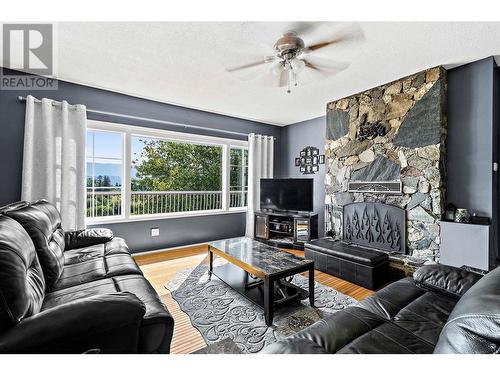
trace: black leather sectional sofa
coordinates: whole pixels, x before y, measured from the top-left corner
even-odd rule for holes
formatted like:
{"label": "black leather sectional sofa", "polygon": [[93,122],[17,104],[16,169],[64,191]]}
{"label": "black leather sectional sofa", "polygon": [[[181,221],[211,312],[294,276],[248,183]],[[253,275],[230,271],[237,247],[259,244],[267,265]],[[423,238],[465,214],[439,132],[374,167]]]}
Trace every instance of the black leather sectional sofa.
{"label": "black leather sectional sofa", "polygon": [[473,354],[490,353],[500,353],[500,267],[484,276],[461,269],[442,265],[428,265],[418,269],[412,278],[403,279],[391,284],[354,306],[349,307],[318,322],[291,337],[271,345],[264,349],[264,353],[274,353],[289,354],[297,353],[318,354],[334,353],[391,354],[469,353]]}
{"label": "black leather sectional sofa", "polygon": [[169,353],[174,322],[172,317],[131,256],[124,239],[114,238],[112,232],[106,229],[95,229],[67,232],[62,229],[59,211],[45,200],[34,203],[20,202],[0,209],[0,353],[80,353],[95,349],[103,353]]}

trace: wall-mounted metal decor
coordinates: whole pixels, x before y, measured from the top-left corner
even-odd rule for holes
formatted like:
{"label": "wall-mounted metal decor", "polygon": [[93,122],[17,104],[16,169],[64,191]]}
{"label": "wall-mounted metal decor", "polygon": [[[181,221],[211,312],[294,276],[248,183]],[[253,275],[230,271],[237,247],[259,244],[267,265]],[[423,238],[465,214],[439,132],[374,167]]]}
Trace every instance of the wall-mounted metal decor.
{"label": "wall-mounted metal decor", "polygon": [[295,159],[295,166],[299,167],[299,171],[304,174],[314,174],[319,171],[319,165],[325,163],[325,155],[319,155],[319,149],[312,146],[308,146],[300,151],[299,157]]}
{"label": "wall-mounted metal decor", "polygon": [[384,122],[378,122],[374,123],[364,123],[360,125],[358,132],[357,138],[359,141],[363,141],[367,139],[372,139],[378,136],[385,136],[390,128],[388,124]]}
{"label": "wall-mounted metal decor", "polygon": [[348,192],[367,193],[393,194],[398,195],[402,194],[402,185],[401,181],[348,181]]}

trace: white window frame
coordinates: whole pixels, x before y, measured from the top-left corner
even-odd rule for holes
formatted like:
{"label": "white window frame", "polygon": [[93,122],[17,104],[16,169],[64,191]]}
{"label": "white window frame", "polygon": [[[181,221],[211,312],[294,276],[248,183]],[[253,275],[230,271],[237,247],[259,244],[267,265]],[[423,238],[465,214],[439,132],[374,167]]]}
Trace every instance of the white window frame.
{"label": "white window frame", "polygon": [[[123,168],[124,168],[125,161],[124,156],[126,155],[125,150],[125,135],[116,131],[101,129],[95,129],[87,127],[87,131],[97,131],[104,132],[117,133],[121,136],[122,140],[122,150],[121,161],[122,167],[121,184],[120,188],[122,205],[121,209],[122,215],[109,216],[109,218],[122,218],[123,214],[124,190],[124,185],[125,177]],[[92,177],[93,182],[92,191],[95,192],[95,159],[108,160],[118,160],[118,158],[100,157],[95,157],[95,141],[93,147],[93,153],[92,158],[93,166],[92,170],[94,175]],[[90,155],[85,155],[85,161],[87,164]],[[95,218],[86,218],[86,223],[91,224],[88,220],[93,219]],[[87,196],[88,188],[86,185],[86,198]],[[87,180],[88,176],[86,176],[86,184]]]}
{"label": "white window frame", "polygon": [[[123,167],[122,174],[123,178],[122,185],[122,215],[118,216],[100,217],[87,217],[85,222],[89,225],[104,223],[111,223],[176,218],[183,217],[216,215],[247,211],[247,207],[229,207],[229,178],[230,168],[229,151],[231,147],[248,149],[248,142],[243,140],[239,140],[164,130],[148,128],[139,126],[93,120],[87,120],[87,130],[118,132],[122,134],[123,140],[122,151]],[[214,210],[194,211],[158,214],[131,215],[130,211],[131,191],[131,180],[130,176],[132,156],[131,143],[132,136],[139,136],[157,138],[168,141],[172,141],[222,147],[222,208]]]}
{"label": "white window frame", "polygon": [[[248,142],[244,142],[246,143],[246,146],[238,146],[232,145],[229,147],[229,151],[230,153],[230,149],[247,150],[248,152]],[[230,182],[230,166],[229,164],[228,179],[228,183],[229,185],[228,190],[230,193],[230,187],[231,189]],[[247,178],[248,178],[248,154],[247,157],[247,161],[246,159],[247,165]],[[228,160],[228,161],[230,165],[230,156]],[[248,185],[247,186],[247,194],[248,192]],[[247,179],[247,185],[249,182]],[[246,207],[245,205],[244,207]]]}

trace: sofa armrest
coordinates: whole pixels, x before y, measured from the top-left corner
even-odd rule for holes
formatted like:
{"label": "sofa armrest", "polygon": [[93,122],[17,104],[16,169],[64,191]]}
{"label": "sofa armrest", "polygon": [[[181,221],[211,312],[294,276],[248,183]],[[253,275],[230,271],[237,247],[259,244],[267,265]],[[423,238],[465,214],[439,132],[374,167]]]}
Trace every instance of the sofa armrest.
{"label": "sofa armrest", "polygon": [[415,283],[420,287],[429,290],[453,296],[457,298],[461,298],[463,294],[479,280],[483,275],[452,266],[437,264],[433,265],[428,265],[418,268],[413,275]]}
{"label": "sofa armrest", "polygon": [[105,294],[80,299],[46,310],[23,320],[15,326],[0,334],[0,353],[52,353],[56,354],[77,353],[82,353],[92,349],[99,349],[101,353],[136,353],[138,349],[139,330],[145,311],[144,304],[133,294],[126,292],[121,293]]}
{"label": "sofa armrest", "polygon": [[82,230],[72,231],[65,232],[65,250],[77,249],[78,248],[90,246],[98,244],[102,244],[111,241],[113,238],[113,233],[111,230],[104,228],[96,228],[92,229],[86,229]]}

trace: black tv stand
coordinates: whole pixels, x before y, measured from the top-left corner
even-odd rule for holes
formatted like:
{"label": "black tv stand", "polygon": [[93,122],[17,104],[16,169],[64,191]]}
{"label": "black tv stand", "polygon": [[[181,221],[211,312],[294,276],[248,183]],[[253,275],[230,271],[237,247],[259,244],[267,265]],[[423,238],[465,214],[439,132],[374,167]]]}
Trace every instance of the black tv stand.
{"label": "black tv stand", "polygon": [[255,213],[255,239],[273,246],[285,248],[298,249],[304,249],[304,244],[309,241],[318,237],[318,214],[311,212],[296,212],[276,210],[263,210]]}

